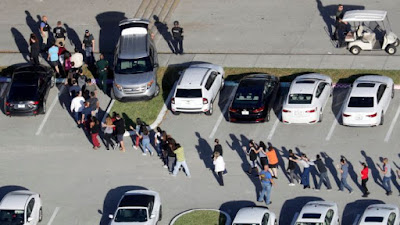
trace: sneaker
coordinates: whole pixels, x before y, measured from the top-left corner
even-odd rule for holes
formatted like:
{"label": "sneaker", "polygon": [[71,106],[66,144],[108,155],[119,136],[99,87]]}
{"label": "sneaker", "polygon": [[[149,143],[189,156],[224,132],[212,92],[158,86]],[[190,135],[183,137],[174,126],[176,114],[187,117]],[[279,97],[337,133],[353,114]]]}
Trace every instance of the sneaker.
{"label": "sneaker", "polygon": [[367,194],[363,194],[363,195],[361,196],[365,198],[369,196]]}
{"label": "sneaker", "polygon": [[332,188],[330,188],[326,190],[329,192],[332,191]]}
{"label": "sneaker", "polygon": [[188,177],[187,175],[187,178],[191,178],[190,174]]}
{"label": "sneaker", "polygon": [[319,189],[315,189],[315,191],[319,192],[321,190]]}
{"label": "sneaker", "polygon": [[263,200],[257,200],[257,202],[263,202]]}
{"label": "sneaker", "polygon": [[293,183],[289,183],[289,186],[295,186],[295,184]]}
{"label": "sneaker", "polygon": [[167,165],[163,165],[163,168],[168,168],[168,166]]}
{"label": "sneaker", "polygon": [[152,152],[150,152],[150,155],[153,156],[155,154]]}
{"label": "sneaker", "polygon": [[146,153],[142,153],[143,157],[144,156],[148,155]]}
{"label": "sneaker", "polygon": [[350,195],[353,194],[354,191],[350,191],[349,193]]}
{"label": "sneaker", "polygon": [[271,201],[268,203],[265,204],[268,205],[272,204],[272,201]]}
{"label": "sneaker", "polygon": [[136,151],[137,149],[137,148],[134,144],[133,147]]}

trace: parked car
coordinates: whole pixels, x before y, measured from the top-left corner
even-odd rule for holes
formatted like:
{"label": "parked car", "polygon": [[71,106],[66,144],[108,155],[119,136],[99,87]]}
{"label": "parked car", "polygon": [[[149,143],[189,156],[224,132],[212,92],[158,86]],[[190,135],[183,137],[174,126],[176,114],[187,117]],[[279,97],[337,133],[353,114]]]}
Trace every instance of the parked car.
{"label": "parked car", "polygon": [[343,125],[350,126],[373,126],[382,125],[384,122],[384,116],[389,106],[391,100],[394,96],[394,84],[392,79],[388,77],[375,75],[368,75],[357,78],[353,84],[350,93],[344,102],[344,106],[342,114],[342,119]]}
{"label": "parked car", "polygon": [[277,225],[277,219],[275,213],[272,212],[267,209],[269,208],[263,207],[247,207],[240,209],[237,213],[233,221],[232,225]]}
{"label": "parked car", "polygon": [[400,216],[399,209],[396,205],[386,204],[374,204],[367,207],[360,219],[358,225],[372,225],[370,224],[377,225],[400,225]]}
{"label": "parked car", "polygon": [[332,82],[331,78],[325,75],[313,73],[296,77],[291,84],[288,94],[283,104],[282,111],[282,119],[283,123],[312,123],[321,122],[323,115],[323,111],[330,96],[332,92]]}
{"label": "parked car", "polygon": [[221,66],[210,64],[201,64],[197,65],[193,65],[186,69],[181,75],[179,79],[173,96],[171,100],[171,112],[176,115],[182,112],[203,112],[207,115],[212,115],[213,111],[213,104],[218,94],[224,85],[224,76],[225,72]]}
{"label": "parked car", "polygon": [[4,111],[6,115],[35,115],[46,112],[46,103],[49,91],[54,86],[55,82],[54,72],[49,67],[41,66],[24,65],[15,69],[12,75],[11,82],[7,88],[4,100]]}
{"label": "parked car", "polygon": [[158,193],[154,191],[146,190],[137,190],[133,191],[129,191],[124,194],[118,203],[118,207],[115,213],[109,215],[110,220],[110,225],[118,225],[122,224],[126,225],[131,224],[154,225],[162,219],[162,209],[160,197]]}
{"label": "parked car", "polygon": [[333,202],[323,201],[311,201],[306,204],[302,209],[300,213],[297,218],[295,225],[309,225],[313,224],[318,225],[340,225],[339,221],[338,208],[337,204]]}
{"label": "parked car", "polygon": [[0,203],[0,224],[9,225],[36,225],[41,222],[43,217],[42,210],[42,202],[39,194],[29,191],[23,190],[18,191],[14,191],[9,193],[4,196]]}
{"label": "parked car", "polygon": [[157,83],[158,58],[156,49],[148,31],[148,27],[149,21],[144,19],[124,19],[119,24],[121,34],[115,50],[114,59],[114,79],[113,88],[111,94],[114,99],[121,100],[130,100],[150,99],[158,95],[160,89]]}
{"label": "parked car", "polygon": [[253,74],[245,77],[241,79],[229,109],[229,114],[228,114],[230,122],[237,122],[241,121],[248,122],[262,122],[270,120],[270,112],[274,105],[276,98],[278,94],[279,86],[279,79],[275,76],[264,74]]}

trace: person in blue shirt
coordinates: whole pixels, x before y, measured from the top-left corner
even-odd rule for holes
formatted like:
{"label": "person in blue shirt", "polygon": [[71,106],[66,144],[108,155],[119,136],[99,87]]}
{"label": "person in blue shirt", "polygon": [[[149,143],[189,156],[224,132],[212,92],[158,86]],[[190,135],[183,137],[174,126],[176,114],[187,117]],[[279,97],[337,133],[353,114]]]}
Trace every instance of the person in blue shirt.
{"label": "person in blue shirt", "polygon": [[345,187],[349,192],[351,194],[353,193],[353,189],[351,187],[347,182],[347,178],[349,173],[348,170],[348,166],[349,168],[346,158],[342,157],[340,161],[341,166],[340,170],[341,176],[341,181],[339,191],[343,191]]}
{"label": "person in blue shirt", "polygon": [[264,201],[264,197],[266,197],[266,204],[268,205],[272,203],[270,200],[271,196],[272,185],[274,185],[274,182],[272,178],[272,174],[269,171],[269,167],[268,165],[264,165],[264,170],[261,171],[259,175],[262,187],[262,190],[258,199],[258,202],[262,202]]}
{"label": "person in blue shirt", "polygon": [[59,60],[58,53],[59,49],[56,45],[54,40],[52,43],[52,47],[49,48],[48,53],[48,60],[53,69],[59,74],[59,70],[58,66]]}

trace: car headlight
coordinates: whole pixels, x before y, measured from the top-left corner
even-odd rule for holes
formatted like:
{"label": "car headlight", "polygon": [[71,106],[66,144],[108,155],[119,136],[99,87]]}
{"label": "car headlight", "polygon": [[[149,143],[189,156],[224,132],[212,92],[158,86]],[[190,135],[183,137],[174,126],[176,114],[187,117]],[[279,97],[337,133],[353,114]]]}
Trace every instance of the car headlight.
{"label": "car headlight", "polygon": [[151,81],[147,83],[147,89],[150,89],[152,85],[154,82],[154,80],[151,80]]}
{"label": "car headlight", "polygon": [[115,87],[120,91],[122,91],[123,90],[121,85],[120,85],[116,83],[114,83]]}

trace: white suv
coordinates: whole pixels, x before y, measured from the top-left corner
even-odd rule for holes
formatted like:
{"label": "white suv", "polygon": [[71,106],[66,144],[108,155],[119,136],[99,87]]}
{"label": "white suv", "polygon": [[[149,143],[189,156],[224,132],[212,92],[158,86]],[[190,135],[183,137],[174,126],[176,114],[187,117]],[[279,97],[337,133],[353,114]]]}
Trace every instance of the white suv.
{"label": "white suv", "polygon": [[214,64],[200,64],[196,65],[193,65],[186,69],[181,75],[178,81],[177,86],[172,99],[171,100],[171,112],[176,115],[182,112],[203,112],[207,115],[212,115],[213,111],[213,103],[218,93],[222,88],[224,84],[223,78],[225,73],[222,67]]}

